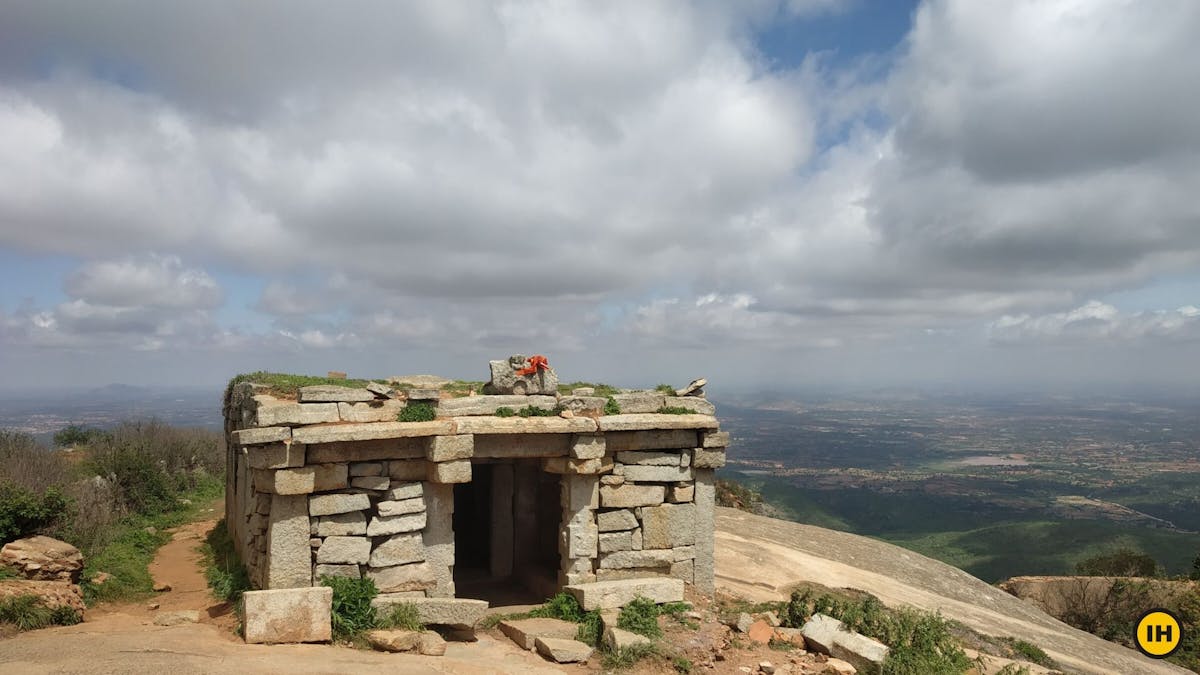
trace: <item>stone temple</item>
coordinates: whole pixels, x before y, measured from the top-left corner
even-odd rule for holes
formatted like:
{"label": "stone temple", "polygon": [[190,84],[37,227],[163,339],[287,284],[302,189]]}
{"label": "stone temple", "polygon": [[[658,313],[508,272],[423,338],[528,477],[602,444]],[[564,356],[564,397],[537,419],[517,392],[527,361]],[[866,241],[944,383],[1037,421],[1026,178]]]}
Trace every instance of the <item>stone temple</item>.
{"label": "stone temple", "polygon": [[[560,394],[557,377],[544,357],[517,356],[490,362],[491,378],[479,393],[371,381],[363,387],[327,386],[300,387],[295,401],[272,395],[266,385],[243,381],[229,388],[223,407],[228,454],[226,509],[229,528],[254,586],[259,589],[317,588],[323,575],[371,578],[381,592],[376,603],[414,602],[427,623],[468,624],[489,606],[539,602],[565,588],[589,608],[618,605],[638,594],[661,601],[682,599],[684,584],[705,595],[713,591],[714,470],[724,464],[729,435],[721,432],[700,380],[678,392],[621,390],[604,397],[587,387]],[[430,421],[399,421],[406,407],[419,408]]]}

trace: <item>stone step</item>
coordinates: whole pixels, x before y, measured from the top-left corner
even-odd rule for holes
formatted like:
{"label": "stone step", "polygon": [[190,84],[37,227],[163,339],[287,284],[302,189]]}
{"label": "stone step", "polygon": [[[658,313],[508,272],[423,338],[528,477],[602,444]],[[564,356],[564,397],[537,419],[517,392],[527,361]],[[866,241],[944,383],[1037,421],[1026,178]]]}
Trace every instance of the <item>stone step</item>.
{"label": "stone step", "polygon": [[586,661],[592,654],[593,648],[587,644],[571,639],[540,637],[535,640],[536,651],[544,657],[559,663],[572,663]]}
{"label": "stone step", "polygon": [[622,607],[640,596],[658,603],[681,602],[684,596],[684,581],[677,579],[664,578],[652,579],[641,578],[632,579],[603,581],[568,585],[563,589],[576,599],[585,611],[600,609],[610,609]]}
{"label": "stone step", "polygon": [[372,605],[378,611],[385,611],[394,604],[409,603],[416,607],[421,622],[428,625],[445,625],[466,628],[471,628],[488,613],[489,604],[485,601],[465,598],[419,598],[409,597],[402,593],[396,594],[382,593],[372,600]]}
{"label": "stone step", "polygon": [[574,639],[579,627],[577,623],[551,618],[529,618],[527,619],[514,619],[502,621],[499,625],[500,630],[515,643],[525,649],[530,650],[535,649],[536,638],[547,638]]}

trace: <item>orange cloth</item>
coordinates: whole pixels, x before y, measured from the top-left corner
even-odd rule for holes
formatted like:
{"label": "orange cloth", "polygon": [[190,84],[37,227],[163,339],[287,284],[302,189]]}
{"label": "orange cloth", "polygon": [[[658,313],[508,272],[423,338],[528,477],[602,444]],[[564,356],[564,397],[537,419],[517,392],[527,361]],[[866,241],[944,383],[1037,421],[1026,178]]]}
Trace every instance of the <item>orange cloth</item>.
{"label": "orange cloth", "polygon": [[549,369],[548,359],[542,355],[533,355],[528,362],[528,366],[516,372],[516,376],[523,376],[535,374],[540,370]]}

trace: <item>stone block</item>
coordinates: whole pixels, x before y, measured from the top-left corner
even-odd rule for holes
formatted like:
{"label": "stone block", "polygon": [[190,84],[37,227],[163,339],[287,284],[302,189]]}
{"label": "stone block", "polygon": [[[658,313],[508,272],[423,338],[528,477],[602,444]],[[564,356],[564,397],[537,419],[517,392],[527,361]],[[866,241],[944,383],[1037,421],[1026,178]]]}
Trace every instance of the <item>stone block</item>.
{"label": "stone block", "polygon": [[422,387],[408,389],[405,394],[406,399],[410,401],[421,401],[425,402],[432,401],[438,401],[440,398],[440,389],[429,387]]}
{"label": "stone block", "polygon": [[641,482],[684,482],[693,480],[692,468],[688,467],[670,466],[654,466],[626,465],[623,476],[626,481]]}
{"label": "stone block", "polygon": [[602,414],[607,401],[607,397],[573,395],[561,397],[558,401],[558,405],[564,409],[568,410],[577,415],[598,416]]}
{"label": "stone block", "polygon": [[321,464],[294,468],[271,470],[255,470],[255,486],[258,491],[279,495],[304,495],[316,492],[330,491],[347,487],[347,466],[343,464]]}
{"label": "stone block", "polygon": [[599,417],[597,421],[599,429],[604,432],[617,431],[660,430],[715,429],[720,425],[714,416],[694,414],[675,415],[659,414],[622,414]]}
{"label": "stone block", "polygon": [[288,643],[329,641],[332,635],[331,628],[332,589],[324,586],[296,588],[248,591],[243,594],[244,617],[244,635],[247,643]]}
{"label": "stone block", "polygon": [[699,414],[706,415],[715,415],[715,406],[704,398],[692,396],[669,396],[665,398],[664,406],[669,407],[677,407],[689,409]]}
{"label": "stone block", "polygon": [[409,438],[380,439],[365,441],[351,441],[317,444],[308,446],[306,459],[309,464],[339,462],[375,462],[388,460],[423,459],[426,439],[422,437]]}
{"label": "stone block", "polygon": [[599,545],[598,549],[600,553],[606,553],[620,551],[632,550],[632,531],[622,531],[618,532],[610,532],[599,534]]}
{"label": "stone block", "polygon": [[598,547],[598,532],[594,523],[588,522],[570,523],[560,529],[560,534],[564,545],[561,550],[565,557],[575,559],[596,557]]}
{"label": "stone block", "polygon": [[[293,430],[293,441],[311,444],[377,440],[399,438],[415,438],[454,433],[454,423],[448,420],[437,420],[424,422],[383,422],[305,427]],[[332,404],[312,404],[316,405],[334,405]],[[351,461],[362,461],[356,458]]]}
{"label": "stone block", "polygon": [[371,541],[365,537],[357,536],[330,536],[325,538],[317,552],[316,563],[321,564],[366,564],[370,558],[371,548]]}
{"label": "stone block", "polygon": [[453,567],[455,563],[455,546],[453,524],[454,499],[452,485],[436,484],[425,484],[424,491],[428,523],[422,534],[426,552],[426,558],[435,575],[437,585],[428,593],[432,597],[450,597],[454,595]]}
{"label": "stone block", "polygon": [[390,489],[390,477],[386,476],[361,476],[350,479],[350,485],[356,488],[377,491],[384,491]]}
{"label": "stone block", "polygon": [[272,469],[296,467],[302,467],[305,463],[305,445],[286,442],[254,446],[249,446],[246,451],[248,466],[254,469]]}
{"label": "stone block", "polygon": [[403,402],[390,400],[375,400],[365,403],[337,403],[340,420],[346,422],[356,423],[395,422],[405,406]]}
{"label": "stone block", "polygon": [[597,422],[591,418],[581,417],[566,418],[558,417],[531,417],[527,418],[517,417],[505,418],[480,416],[482,417],[457,417],[453,419],[459,433],[488,435],[497,434],[551,434],[595,433],[597,429]]}
{"label": "stone block", "polygon": [[573,663],[586,661],[593,652],[593,648],[587,644],[571,639],[544,637],[539,637],[534,640],[537,653],[557,663]]}
{"label": "stone block", "polygon": [[365,632],[366,641],[376,650],[394,653],[414,651],[419,647],[422,631],[417,631],[398,629],[377,629]]}
{"label": "stone block", "polygon": [[600,473],[604,470],[606,465],[599,459],[575,459],[567,457],[555,457],[543,459],[543,470],[549,473],[583,475],[595,475]]}
{"label": "stone block", "polygon": [[474,457],[479,458],[526,458],[567,456],[569,453],[572,436],[564,434],[543,434],[533,435],[511,434],[496,434],[494,435],[480,435],[475,438]]}
{"label": "stone block", "polygon": [[[384,498],[395,501],[404,500],[423,496],[423,483],[419,481],[407,482],[399,482],[394,478],[388,491]],[[420,476],[424,477],[424,470]]]}
{"label": "stone block", "polygon": [[535,640],[540,637],[545,637],[567,639],[573,639],[577,633],[579,627],[577,623],[551,618],[528,618],[526,619],[511,619],[500,622],[499,627],[502,632],[521,648],[532,651],[535,647]]}
{"label": "stone block", "polygon": [[659,506],[642,508],[643,549],[669,549],[679,546],[689,546],[695,544],[695,504],[664,504]]}
{"label": "stone block", "polygon": [[507,395],[480,395],[441,400],[438,405],[439,414],[448,417],[494,415],[499,408],[509,408],[515,411],[528,406],[544,410],[552,410],[559,404],[554,396],[537,395],[529,396]]}
{"label": "stone block", "polygon": [[588,435],[578,434],[572,437],[570,451],[570,456],[575,459],[599,459],[604,457],[606,450],[605,437],[601,434]]}
{"label": "stone block", "polygon": [[333,385],[313,385],[299,388],[298,398],[301,403],[318,402],[352,402],[371,401],[375,400],[375,395],[371,392],[364,388],[355,388]]}
{"label": "stone block", "polygon": [[260,395],[254,397],[257,404],[254,414],[255,427],[310,425],[340,421],[336,403],[298,403],[278,400],[269,396]]}
{"label": "stone block", "polygon": [[673,552],[669,549],[658,549],[656,550],[643,550],[637,551],[631,550],[600,554],[598,558],[598,568],[603,569],[648,568],[668,568],[674,563]]}
{"label": "stone block", "polygon": [[613,398],[620,408],[622,414],[655,413],[664,406],[665,397],[663,393],[651,392],[633,392],[635,393],[615,394]]}
{"label": "stone block", "polygon": [[466,483],[471,481],[471,461],[466,459],[444,462],[428,463],[428,471],[427,478],[430,482],[444,484]]}
{"label": "stone block", "polygon": [[602,485],[617,486],[624,484],[625,480],[623,475],[607,474],[600,477],[601,483]]}
{"label": "stone block", "polygon": [[700,447],[707,448],[727,448],[730,444],[731,438],[729,432],[713,431],[701,432],[701,442]]}
{"label": "stone block", "polygon": [[381,594],[371,601],[377,611],[385,611],[396,604],[407,603],[414,606],[422,623],[429,625],[440,625],[464,628],[473,628],[488,612],[489,605],[486,601],[466,598],[416,598],[404,597],[394,594]]}
{"label": "stone block", "polygon": [[377,396],[386,397],[392,395],[394,391],[392,387],[386,384],[371,381],[364,388]]}
{"label": "stone block", "polygon": [[638,527],[638,521],[631,510],[625,509],[598,512],[596,516],[599,532],[608,532],[628,530],[632,530]]}
{"label": "stone block", "polygon": [[645,579],[666,578],[672,578],[670,574],[670,567],[661,567],[657,568],[632,568],[610,569],[601,569],[597,570],[595,580],[600,581]]}
{"label": "stone block", "polygon": [[366,515],[361,511],[346,512],[320,517],[317,522],[317,536],[322,537],[343,536],[366,535],[367,525]]}
{"label": "stone block", "polygon": [[311,556],[309,543],[310,529],[307,497],[303,495],[273,495],[266,534],[266,553],[267,557],[265,586],[277,589],[309,586],[311,582]]}
{"label": "stone block", "polygon": [[314,585],[318,585],[322,577],[337,577],[354,578],[356,579],[361,577],[361,571],[358,565],[352,564],[317,564],[314,569]]}
{"label": "stone block", "polygon": [[652,430],[613,432],[605,434],[608,452],[612,453],[617,452],[668,449],[678,452],[682,449],[690,449],[698,446],[698,438],[696,430]]}
{"label": "stone block", "polygon": [[[629,451],[617,453],[616,458],[617,462],[627,465],[679,467],[690,465],[690,448],[686,450],[666,451]],[[689,456],[687,462],[682,459],[685,455]]]}
{"label": "stone block", "polygon": [[703,448],[696,448],[693,452],[693,466],[698,469],[711,469],[720,468],[724,466],[726,462],[726,454],[724,448],[715,448],[711,449]]}
{"label": "stone block", "polygon": [[632,550],[643,550],[643,536],[641,528],[638,528],[632,531]]}
{"label": "stone block", "polygon": [[626,484],[618,486],[601,486],[599,490],[600,496],[600,506],[607,508],[626,508],[642,506],[652,506],[662,504],[665,498],[665,487],[660,485],[637,485]]}
{"label": "stone block", "polygon": [[822,614],[814,614],[801,629],[809,649],[820,653],[847,661],[861,672],[882,672],[882,665],[890,649],[882,643],[849,630],[841,621]]}
{"label": "stone block", "polygon": [[385,474],[385,467],[383,463],[379,462],[356,462],[349,465],[349,477],[380,476]]}
{"label": "stone block", "polygon": [[360,511],[370,508],[370,498],[365,494],[327,494],[313,495],[308,498],[308,513],[312,516],[322,516]]}
{"label": "stone block", "polygon": [[693,501],[694,495],[694,485],[676,485],[668,488],[667,500],[673,503],[689,503]]}
{"label": "stone block", "polygon": [[420,634],[417,649],[421,655],[430,656],[443,656],[447,650],[446,639],[436,632],[430,631],[426,631]]}
{"label": "stone block", "polygon": [[391,461],[388,464],[389,475],[393,481],[424,481],[428,472],[428,462],[423,460]]}
{"label": "stone block", "polygon": [[421,512],[425,511],[425,503],[423,497],[419,496],[407,499],[394,501],[382,501],[377,504],[377,508],[379,516],[396,516]]}
{"label": "stone block", "polygon": [[561,482],[560,499],[560,505],[572,512],[576,512],[587,509],[596,509],[599,505],[599,483],[597,478],[593,476],[572,476],[563,478]]}
{"label": "stone block", "polygon": [[663,578],[661,579],[639,579],[604,581],[585,584],[573,584],[562,589],[574,597],[585,611],[611,609],[623,607],[638,597],[644,597],[657,603],[680,602],[684,596],[684,583],[680,580]]}
{"label": "stone block", "polygon": [[715,485],[714,471],[710,469],[700,469],[695,472],[696,477],[694,498],[695,510],[695,558],[694,585],[700,593],[710,595],[714,593]]}
{"label": "stone block", "polygon": [[278,427],[252,428],[233,431],[230,435],[232,444],[246,446],[291,441],[291,428],[280,426]]}
{"label": "stone block", "polygon": [[435,436],[430,438],[426,453],[426,459],[433,462],[444,462],[454,460],[470,459],[474,453],[474,436],[470,434],[460,434],[448,436]]}
{"label": "stone block", "polygon": [[425,561],[425,549],[421,534],[413,533],[393,535],[375,546],[370,555],[368,563],[371,567],[380,568]]}
{"label": "stone block", "polygon": [[518,371],[529,366],[529,362],[524,355],[514,355],[507,359],[489,361],[491,377],[484,389],[487,394],[498,394],[533,395],[542,394],[552,396],[557,395],[558,377],[552,368],[540,369],[531,375],[517,375]]}
{"label": "stone block", "polygon": [[636,633],[622,629],[613,624],[606,622],[603,637],[604,642],[612,652],[616,652],[633,647],[653,644],[650,639]]}
{"label": "stone block", "polygon": [[368,536],[374,537],[422,530],[426,524],[426,512],[412,514],[396,516],[378,516],[371,518],[367,531]]}
{"label": "stone block", "polygon": [[693,583],[694,575],[694,561],[690,559],[686,560],[673,562],[670,568],[670,576],[681,580],[689,584]]}
{"label": "stone block", "polygon": [[415,563],[381,568],[368,567],[365,576],[373,581],[381,593],[389,593],[401,591],[424,590],[435,588],[436,580],[433,571],[426,562]]}

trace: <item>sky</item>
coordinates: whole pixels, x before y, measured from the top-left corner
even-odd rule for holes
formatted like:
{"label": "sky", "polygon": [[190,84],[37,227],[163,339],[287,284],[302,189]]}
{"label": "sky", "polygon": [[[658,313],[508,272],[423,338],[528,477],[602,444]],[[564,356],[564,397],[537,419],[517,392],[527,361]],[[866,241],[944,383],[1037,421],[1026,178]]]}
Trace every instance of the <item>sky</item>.
{"label": "sky", "polygon": [[266,370],[375,377],[419,373],[485,380],[489,358],[544,353],[562,378],[642,386],[707,377],[715,390],[788,387],[1149,388],[1196,385],[1200,346],[1200,4],[1192,0],[931,0],[916,2],[854,0],[423,2],[0,2],[0,387],[221,383],[237,372]]}

